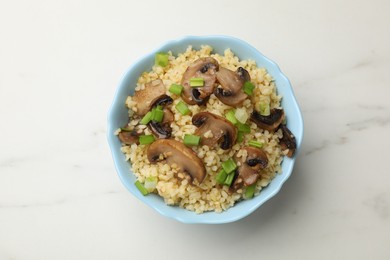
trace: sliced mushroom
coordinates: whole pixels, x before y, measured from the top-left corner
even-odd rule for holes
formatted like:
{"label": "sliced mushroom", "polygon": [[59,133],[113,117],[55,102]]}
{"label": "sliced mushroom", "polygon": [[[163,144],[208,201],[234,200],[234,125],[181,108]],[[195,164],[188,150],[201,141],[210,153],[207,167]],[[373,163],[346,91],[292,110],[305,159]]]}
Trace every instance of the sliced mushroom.
{"label": "sliced mushroom", "polygon": [[282,125],[281,123],[280,128],[282,131],[283,136],[280,140],[280,144],[283,151],[284,150],[288,149],[288,151],[287,156],[291,158],[294,154],[296,149],[296,141],[295,137],[289,129],[283,123]]}
{"label": "sliced mushroom", "polygon": [[[237,131],[235,126],[230,122],[224,118],[216,115],[209,112],[201,112],[193,116],[192,121],[193,124],[199,128],[195,131],[195,135],[201,136],[201,145],[206,145],[212,147],[216,144],[220,142],[220,147],[225,150],[230,149],[234,144],[236,140]],[[205,133],[210,131],[210,135],[205,136]]]}
{"label": "sliced mushroom", "polygon": [[[209,96],[213,93],[216,81],[216,73],[219,69],[219,64],[214,58],[210,57],[205,57],[197,60],[189,66],[183,75],[181,82],[181,84],[184,88],[181,96],[185,102],[192,105],[197,104],[203,104],[208,101]],[[190,78],[204,78],[204,87],[194,88],[190,86]]]}
{"label": "sliced mushroom", "polygon": [[241,163],[237,170],[236,174],[237,176],[233,183],[231,187],[232,190],[236,190],[244,186],[246,187],[256,183],[259,178],[261,170],[266,168],[268,164],[268,160],[267,156],[263,150],[257,148],[251,147],[244,147],[243,150],[247,151],[247,155],[245,160],[236,157],[235,159]]}
{"label": "sliced mushroom", "polygon": [[235,107],[241,105],[248,96],[244,93],[243,88],[244,83],[251,80],[248,71],[241,67],[238,68],[236,72],[230,70],[225,68],[221,67],[216,74],[217,79],[221,87],[215,89],[214,93],[219,100],[223,103],[227,105]]}
{"label": "sliced mushroom", "polygon": [[[158,138],[169,138],[171,137],[172,129],[170,125],[170,123],[174,120],[174,116],[171,110],[167,108],[164,108],[163,111],[164,113],[162,122],[149,121],[148,126],[152,133]],[[153,107],[158,106],[156,105],[165,106],[170,104],[173,102],[172,98],[167,95],[164,94],[155,101],[152,106]]]}
{"label": "sliced mushroom", "polygon": [[152,107],[158,99],[165,95],[166,89],[161,79],[156,79],[158,80],[155,80],[145,84],[145,88],[141,90],[135,92],[134,96],[133,97],[133,101],[135,102],[137,110],[136,113],[140,116],[142,116],[146,114]]}
{"label": "sliced mushroom", "polygon": [[202,161],[196,154],[192,149],[186,146],[182,143],[178,141],[171,139],[159,139],[149,145],[147,152],[147,156],[150,163],[157,163],[160,159],[161,154],[163,158],[167,164],[171,164],[175,163],[180,168],[182,172],[188,174],[192,179],[196,179],[200,183],[205,179],[206,173],[205,167]]}
{"label": "sliced mushroom", "polygon": [[259,113],[257,111],[253,111],[250,118],[252,122],[256,123],[261,129],[264,129],[270,131],[275,131],[283,121],[285,117],[283,109],[279,109],[275,108],[270,110],[270,115],[268,116],[263,116]]}
{"label": "sliced mushroom", "polygon": [[139,144],[139,135],[136,131],[135,129],[131,131],[121,131],[118,135],[119,138],[121,142],[125,144],[130,145],[134,143]]}

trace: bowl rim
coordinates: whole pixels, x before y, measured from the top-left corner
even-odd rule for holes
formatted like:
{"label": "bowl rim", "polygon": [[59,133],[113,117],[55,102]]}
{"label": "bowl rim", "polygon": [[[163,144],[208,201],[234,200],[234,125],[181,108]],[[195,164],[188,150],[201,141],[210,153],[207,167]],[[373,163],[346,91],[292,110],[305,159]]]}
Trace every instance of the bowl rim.
{"label": "bowl rim", "polygon": [[[122,183],[130,193],[163,216],[173,219],[183,223],[196,224],[220,224],[233,222],[246,217],[252,213],[262,205],[276,195],[290,176],[291,176],[296,159],[299,153],[303,137],[303,118],[293,89],[291,83],[276,63],[265,56],[250,44],[238,38],[225,35],[213,35],[197,36],[190,35],[163,42],[158,47],[136,59],[124,72],[116,88],[113,100],[108,110],[107,123],[107,138],[116,171]],[[118,160],[125,158],[124,154],[114,144],[117,137],[113,132],[119,127],[114,127],[112,122],[116,114],[116,108],[121,97],[119,94],[124,87],[124,83],[126,79],[137,66],[144,61],[154,58],[155,53],[161,51],[168,51],[166,46],[176,45],[186,41],[200,41],[221,41],[234,42],[257,54],[262,59],[278,73],[278,77],[283,80],[287,86],[292,104],[296,111],[295,115],[300,132],[294,134],[297,140],[297,148],[296,153],[292,159],[286,158],[292,161],[287,169],[283,169],[284,158],[282,164],[283,172],[278,175],[284,175],[284,178],[280,179],[279,185],[275,187],[264,197],[249,206],[245,207],[245,211],[240,214],[226,214],[238,205],[236,205],[220,213],[210,212],[206,212],[202,214],[197,214],[182,208],[165,205],[166,209],[157,207],[154,201],[146,198],[155,194],[144,196],[138,191],[127,185],[126,175],[130,174],[135,177],[130,167],[125,174]],[[217,214],[219,217],[208,218],[207,216]],[[170,208],[177,208],[171,212]],[[232,51],[239,56],[233,49]],[[272,183],[277,176],[270,182]],[[276,77],[272,73],[271,76]],[[270,186],[269,184],[264,190]],[[267,73],[269,69],[267,66]],[[262,191],[257,197],[261,195]]]}

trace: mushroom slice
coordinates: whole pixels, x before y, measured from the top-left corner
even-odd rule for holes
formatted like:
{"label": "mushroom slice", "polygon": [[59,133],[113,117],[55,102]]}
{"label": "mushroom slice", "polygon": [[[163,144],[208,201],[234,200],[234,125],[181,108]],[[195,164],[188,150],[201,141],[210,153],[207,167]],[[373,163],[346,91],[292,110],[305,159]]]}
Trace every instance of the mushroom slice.
{"label": "mushroom slice", "polygon": [[199,128],[195,131],[195,135],[201,136],[201,145],[206,145],[211,147],[220,142],[220,147],[225,150],[230,149],[235,143],[236,139],[237,131],[234,125],[230,122],[224,118],[216,115],[209,112],[200,112],[193,116],[192,121],[193,124]]}
{"label": "mushroom slice", "polygon": [[263,116],[259,113],[257,111],[253,111],[250,118],[252,122],[256,123],[261,129],[264,129],[270,131],[275,131],[283,121],[285,117],[283,109],[279,109],[275,108],[270,110],[270,115],[268,116]]}
{"label": "mushroom slice", "polygon": [[268,164],[268,160],[267,156],[263,150],[257,148],[251,147],[244,147],[243,150],[247,151],[247,156],[245,160],[236,157],[235,159],[241,163],[237,170],[237,176],[231,188],[234,190],[236,190],[244,186],[246,187],[256,183],[259,178],[259,174],[261,170],[266,168]]}
{"label": "mushroom slice", "polygon": [[283,123],[282,125],[281,123],[280,128],[282,131],[283,136],[280,140],[280,144],[283,151],[284,150],[288,149],[288,151],[287,156],[291,158],[294,154],[296,149],[296,141],[295,137],[289,129]]}
{"label": "mushroom slice", "polygon": [[[171,137],[172,129],[170,125],[170,124],[174,119],[174,115],[170,109],[164,107],[163,111],[164,113],[162,122],[159,122],[151,121],[148,123],[148,127],[157,138],[169,138]],[[152,106],[153,107],[157,106],[158,105],[165,106],[170,104],[173,102],[172,98],[167,95],[164,94],[156,100]]]}
{"label": "mushroom slice", "polygon": [[145,88],[141,90],[135,92],[134,97],[133,95],[133,100],[136,104],[137,111],[135,112],[140,116],[142,116],[146,114],[151,108],[158,99],[162,97],[166,93],[166,89],[161,79],[156,79],[158,80],[155,80],[145,84]]}
{"label": "mushroom slice", "polygon": [[250,81],[250,76],[248,72],[243,67],[239,67],[236,72],[230,70],[225,68],[221,67],[216,75],[218,81],[221,87],[215,89],[214,93],[219,100],[223,103],[230,106],[236,107],[242,104],[244,100],[248,97],[243,91],[243,86],[246,81]]}
{"label": "mushroom slice", "polygon": [[205,179],[206,173],[205,166],[201,160],[192,149],[186,146],[182,143],[178,141],[171,139],[159,139],[149,145],[147,152],[147,156],[150,163],[157,163],[160,159],[160,155],[162,155],[167,164],[173,164],[174,163],[179,166],[182,172],[187,173],[192,179],[196,179],[200,183]]}
{"label": "mushroom slice", "polygon": [[[184,73],[180,84],[184,87],[183,91],[181,95],[184,101],[190,105],[199,104],[203,104],[208,101],[209,96],[213,93],[216,81],[216,73],[219,69],[219,64],[214,58],[210,57],[204,57],[200,58],[191,64]],[[204,78],[204,86],[197,88],[192,88],[190,85],[190,78]]]}
{"label": "mushroom slice", "polygon": [[125,144],[130,145],[134,143],[139,144],[139,135],[136,131],[135,128],[134,130],[128,131],[121,131],[118,135],[119,138],[121,142]]}

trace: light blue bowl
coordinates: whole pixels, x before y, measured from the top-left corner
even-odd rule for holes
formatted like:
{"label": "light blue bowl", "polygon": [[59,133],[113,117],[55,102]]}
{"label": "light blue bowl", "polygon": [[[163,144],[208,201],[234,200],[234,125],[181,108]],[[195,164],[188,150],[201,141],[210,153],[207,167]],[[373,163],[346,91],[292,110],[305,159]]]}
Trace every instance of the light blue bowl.
{"label": "light blue bowl", "polygon": [[128,122],[128,111],[125,105],[126,96],[133,94],[136,83],[138,78],[142,72],[151,70],[154,63],[154,53],[161,51],[172,51],[174,55],[185,52],[186,48],[190,45],[197,49],[204,45],[209,45],[213,47],[215,53],[223,54],[225,49],[229,48],[241,59],[251,59],[256,61],[258,66],[266,68],[267,70],[275,80],[278,93],[283,96],[282,105],[288,119],[287,123],[288,127],[296,137],[298,152],[302,141],[303,135],[303,123],[302,116],[293,92],[290,82],[275,63],[264,56],[257,50],[247,43],[239,39],[228,36],[188,36],[180,39],[167,42],[160,47],[145,56],[131,66],[124,75],[116,91],[113,102],[108,115],[108,140],[112,153],[117,172],[122,182],[129,191],[140,200],[154,209],[164,216],[172,218],[184,223],[199,223],[216,224],[233,222],[245,217],[253,212],[268,200],[278,193],[284,182],[288,179],[292,172],[296,156],[292,158],[285,157],[282,164],[282,173],[277,175],[267,187],[261,191],[259,195],[250,200],[241,201],[233,207],[222,213],[209,212],[201,214],[197,214],[178,207],[168,206],[164,203],[163,199],[157,195],[151,194],[147,196],[143,196],[137,189],[134,184],[136,179],[131,170],[129,162],[125,161],[125,157],[120,150],[122,144],[114,134],[115,130],[124,125]]}

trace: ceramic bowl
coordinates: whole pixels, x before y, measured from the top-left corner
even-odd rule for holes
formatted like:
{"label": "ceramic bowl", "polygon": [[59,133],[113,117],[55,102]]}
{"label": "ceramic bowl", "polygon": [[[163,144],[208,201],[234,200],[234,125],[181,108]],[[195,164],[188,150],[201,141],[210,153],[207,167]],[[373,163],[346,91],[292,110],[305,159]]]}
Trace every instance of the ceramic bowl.
{"label": "ceramic bowl", "polygon": [[117,172],[125,187],[137,198],[164,216],[177,220],[184,223],[198,223],[217,224],[233,222],[243,218],[256,210],[263,204],[278,193],[282,186],[292,173],[297,154],[292,158],[285,157],[282,164],[282,173],[278,174],[267,187],[262,190],[260,194],[252,199],[242,201],[222,213],[208,212],[202,214],[198,214],[175,206],[169,206],[165,204],[162,198],[155,194],[150,194],[147,196],[143,196],[134,185],[136,179],[131,170],[131,166],[121,151],[121,144],[116,135],[114,135],[115,130],[124,125],[128,122],[128,111],[125,105],[125,100],[128,95],[133,95],[137,80],[143,71],[150,71],[154,63],[154,56],[156,52],[163,52],[172,51],[175,56],[185,51],[190,44],[193,48],[198,49],[203,45],[210,45],[215,53],[223,54],[225,49],[230,48],[241,60],[246,59],[251,59],[256,61],[258,67],[264,67],[275,80],[278,93],[283,96],[282,102],[282,106],[288,119],[287,124],[288,127],[296,137],[297,145],[297,152],[299,151],[303,136],[303,122],[301,113],[294,95],[292,87],[288,79],[281,71],[276,63],[267,58],[255,48],[244,41],[230,36],[216,36],[189,36],[167,42],[143,57],[129,67],[125,73],[118,86],[108,116],[108,130],[107,128],[108,142],[110,147]]}

